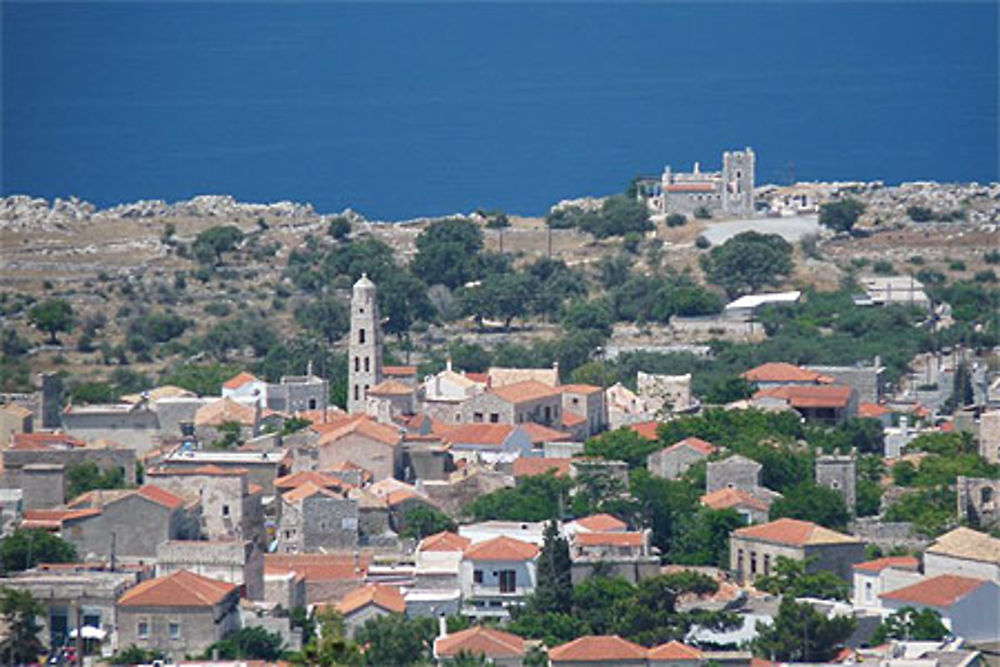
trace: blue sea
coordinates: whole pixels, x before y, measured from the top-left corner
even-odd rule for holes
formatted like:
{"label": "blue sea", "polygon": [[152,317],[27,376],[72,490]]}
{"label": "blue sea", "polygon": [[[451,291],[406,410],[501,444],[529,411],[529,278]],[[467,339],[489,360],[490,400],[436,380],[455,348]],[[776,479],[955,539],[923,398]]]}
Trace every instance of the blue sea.
{"label": "blue sea", "polygon": [[823,179],[985,181],[998,180],[998,3],[921,2],[467,3],[8,2],[2,1],[2,192],[48,197],[76,195],[103,206],[143,198],[175,200],[206,193],[228,193],[246,201],[307,200],[323,213],[351,207],[374,219],[397,219],[487,208],[536,215],[561,198],[620,191],[637,174],[658,174],[668,162],[675,168],[719,168],[721,151],[751,145],[758,153],[758,183]]}

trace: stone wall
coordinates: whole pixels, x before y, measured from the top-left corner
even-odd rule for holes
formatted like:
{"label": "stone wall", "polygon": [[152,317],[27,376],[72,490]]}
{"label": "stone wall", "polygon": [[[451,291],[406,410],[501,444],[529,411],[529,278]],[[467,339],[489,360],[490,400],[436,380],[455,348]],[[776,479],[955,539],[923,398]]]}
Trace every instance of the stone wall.
{"label": "stone wall", "polygon": [[986,529],[1000,522],[1000,480],[959,476],[957,480],[957,493],[958,515],[959,520]]}
{"label": "stone wall", "polygon": [[807,368],[833,378],[836,384],[845,385],[854,388],[860,402],[878,403],[882,393],[881,373],[879,368],[872,366],[820,366],[807,366]]}
{"label": "stone wall", "polygon": [[[67,469],[80,463],[93,462],[102,469],[121,468],[126,482],[131,485],[136,483],[135,473],[136,453],[129,449],[91,448],[87,447],[67,450],[6,450],[2,452],[3,470],[2,485],[7,488],[24,488],[25,484],[21,478],[23,468],[28,465],[37,464],[62,465]],[[64,502],[65,484],[57,490],[47,490],[44,497],[59,495],[59,500],[56,504]],[[28,503],[26,492],[26,508],[33,508]]]}
{"label": "stone wall", "polygon": [[39,463],[26,466],[22,468],[18,477],[20,487],[23,493],[23,506],[25,510],[52,508],[62,504],[65,500],[66,477],[64,465]]}
{"label": "stone wall", "polygon": [[896,547],[902,547],[913,550],[921,550],[932,541],[917,534],[910,522],[884,522],[874,517],[858,518],[849,525],[849,532],[860,539],[878,546],[887,552]]}
{"label": "stone wall", "polygon": [[706,483],[706,493],[711,493],[718,490],[730,487],[742,490],[751,493],[759,487],[761,466],[759,463],[740,457],[730,457],[721,461],[712,461],[707,464]]}

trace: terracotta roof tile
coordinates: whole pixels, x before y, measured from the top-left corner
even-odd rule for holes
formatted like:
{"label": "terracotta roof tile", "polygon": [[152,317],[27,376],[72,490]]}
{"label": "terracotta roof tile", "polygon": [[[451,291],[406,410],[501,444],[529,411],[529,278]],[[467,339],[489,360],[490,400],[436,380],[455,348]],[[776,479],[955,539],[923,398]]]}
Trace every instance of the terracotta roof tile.
{"label": "terracotta roof tile", "polygon": [[557,389],[562,393],[566,393],[591,394],[603,392],[602,387],[586,384],[577,383],[573,384],[560,385]]}
{"label": "terracotta roof tile", "polygon": [[648,653],[644,647],[624,639],[616,635],[600,636],[591,635],[585,636],[553,648],[549,652],[550,661],[554,664],[565,662],[601,662],[612,663],[625,660],[645,660]]}
{"label": "terracotta roof tile", "polygon": [[715,183],[697,182],[688,183],[682,182],[678,183],[668,184],[666,188],[667,192],[713,192],[717,189]]}
{"label": "terracotta roof tile", "polygon": [[160,487],[153,484],[146,484],[138,489],[137,493],[146,498],[171,509],[176,509],[180,507],[184,504],[184,500],[180,497]]}
{"label": "terracotta roof tile", "polygon": [[836,385],[813,386],[807,385],[787,385],[757,392],[752,398],[770,397],[784,400],[791,406],[797,408],[824,407],[846,408],[854,391],[851,387]]}
{"label": "terracotta roof tile", "polygon": [[135,607],[211,607],[223,601],[227,596],[238,588],[236,585],[202,576],[186,570],[180,570],[171,574],[143,582],[126,591],[117,602],[118,606]]}
{"label": "terracotta roof tile", "polygon": [[581,518],[574,521],[574,523],[590,531],[602,532],[623,531],[627,529],[627,524],[616,517],[606,513],[600,513]]}
{"label": "terracotta roof tile", "polygon": [[372,558],[366,554],[359,554],[356,568],[353,554],[265,554],[265,568],[270,572],[291,571],[311,582],[357,580],[361,580],[365,577]]}
{"label": "terracotta roof tile", "polygon": [[651,440],[658,440],[658,429],[660,422],[654,420],[652,421],[648,421],[630,424],[628,428],[634,431],[644,438]]}
{"label": "terracotta roof tile", "polygon": [[325,488],[342,489],[351,486],[338,478],[323,473],[319,471],[307,470],[280,477],[274,480],[274,487],[282,492],[293,489],[308,482],[320,487]]}
{"label": "terracotta roof tile", "polygon": [[492,445],[499,446],[503,444],[515,430],[516,426],[487,423],[476,423],[457,426],[442,434],[442,440],[448,444],[457,445]]}
{"label": "terracotta roof tile", "polygon": [[495,538],[472,545],[465,550],[463,558],[468,560],[513,561],[524,561],[534,559],[540,551],[536,545],[506,536],[500,536]]}
{"label": "terracotta roof tile", "polygon": [[465,375],[466,378],[476,383],[485,385],[489,385],[490,381],[489,375],[486,373],[466,372]]}
{"label": "terracotta roof tile", "polygon": [[87,445],[84,441],[64,433],[55,433],[42,432],[38,433],[20,433],[14,434],[10,449],[21,450],[44,450],[56,448],[78,448]]}
{"label": "terracotta roof tile", "polygon": [[886,557],[855,564],[853,569],[868,572],[880,572],[885,569],[890,568],[902,569],[914,571],[918,571],[920,566],[919,558],[907,556],[901,556],[899,557]]}
{"label": "terracotta roof tile", "polygon": [[25,510],[21,528],[48,528],[57,529],[61,528],[63,522],[100,515],[103,511],[99,508],[86,508],[82,509],[44,509]]}
{"label": "terracotta roof tile", "polygon": [[574,543],[583,546],[626,546],[635,547],[642,546],[644,542],[644,537],[642,533],[636,532],[579,532],[573,536]]}
{"label": "terracotta roof tile", "polygon": [[248,468],[225,468],[212,463],[194,468],[156,468],[148,470],[147,475],[152,476],[242,476],[250,474]]}
{"label": "terracotta roof tile", "polygon": [[233,390],[237,389],[250,382],[256,382],[260,381],[257,377],[250,373],[245,371],[239,373],[235,376],[224,382],[222,386],[227,389]]}
{"label": "terracotta roof tile", "polygon": [[1000,565],[1000,540],[989,535],[966,527],[959,527],[939,537],[931,546],[926,549],[927,553],[949,556],[971,560],[988,562]]}
{"label": "terracotta roof tile", "polygon": [[701,496],[700,503],[714,510],[720,510],[739,507],[747,507],[764,512],[769,511],[769,504],[754,496],[740,489],[728,487]]}
{"label": "terracotta roof tile", "polygon": [[370,439],[394,446],[399,445],[403,439],[398,429],[377,422],[366,415],[355,418],[340,427],[323,434],[317,443],[320,447],[337,441],[346,436],[357,433]]}
{"label": "terracotta roof tile", "polygon": [[16,403],[10,403],[1,407],[0,406],[0,411],[19,417],[25,417],[33,415],[33,412],[29,409]]}
{"label": "terracotta roof tile", "polygon": [[768,523],[739,529],[733,532],[735,536],[762,540],[782,544],[796,545],[859,542],[857,539],[828,529],[810,522],[787,518],[782,518]]}
{"label": "terracotta roof tile", "polygon": [[368,605],[374,605],[387,611],[400,614],[405,613],[406,607],[405,601],[397,586],[370,584],[355,589],[346,594],[342,600],[336,604],[336,609],[345,615],[351,614]]}
{"label": "terracotta roof tile", "polygon": [[[571,440],[572,436],[568,433],[547,427],[543,425],[532,422],[525,422],[519,426],[527,432],[533,444],[539,444],[547,442],[558,442]],[[567,417],[570,413],[564,413]]]}
{"label": "terracotta roof tile", "polygon": [[667,660],[671,661],[694,660],[701,660],[702,654],[699,650],[675,640],[649,649],[648,656],[650,660]]}
{"label": "terracotta roof tile", "polygon": [[744,372],[741,377],[751,382],[798,382],[831,383],[831,379],[817,372],[784,362],[768,362]]}
{"label": "terracotta roof tile", "polygon": [[292,503],[297,503],[305,499],[313,496],[317,494],[332,498],[342,498],[342,495],[334,492],[325,487],[321,487],[310,481],[306,481],[283,494],[282,498],[285,502]]}
{"label": "terracotta roof tile", "polygon": [[892,413],[892,410],[883,405],[866,402],[860,402],[858,406],[858,417],[867,418],[877,418]]}
{"label": "terracotta roof tile", "polygon": [[561,422],[564,427],[571,428],[584,424],[587,421],[585,417],[576,413],[564,409],[562,416]]}
{"label": "terracotta roof tile", "polygon": [[237,402],[228,397],[224,397],[200,407],[195,413],[194,422],[196,426],[218,426],[228,422],[236,422],[248,426],[253,425],[255,420],[255,408]]}
{"label": "terracotta roof tile", "polygon": [[552,396],[556,396],[560,393],[558,388],[533,380],[525,381],[498,387],[494,387],[489,391],[504,400],[514,404],[519,403],[532,401]]}
{"label": "terracotta roof tile", "polygon": [[454,633],[436,639],[434,652],[439,657],[453,657],[463,652],[475,655],[482,655],[489,659],[516,658],[525,656],[524,640],[519,636],[506,632],[481,626],[476,626]]}
{"label": "terracotta roof tile", "polygon": [[416,376],[418,370],[416,366],[408,365],[390,365],[382,367],[383,375],[388,376],[403,377]]}
{"label": "terracotta roof tile", "polygon": [[393,379],[386,379],[367,390],[370,395],[383,396],[405,396],[414,394],[414,389],[408,385]]}
{"label": "terracotta roof tile", "polygon": [[560,477],[567,476],[570,472],[572,459],[567,458],[525,457],[521,456],[514,460],[512,467],[512,473],[515,478],[539,475],[545,474],[550,471],[554,471],[555,476]]}
{"label": "terracotta roof tile", "polygon": [[708,457],[718,449],[712,443],[696,437],[692,436],[683,439],[666,448],[666,451],[675,451],[684,448],[690,448]]}
{"label": "terracotta roof tile", "polygon": [[418,546],[418,551],[464,551],[471,543],[470,539],[448,531],[444,531],[424,538]]}
{"label": "terracotta roof tile", "polygon": [[986,580],[975,578],[952,575],[940,575],[912,585],[881,594],[881,599],[895,600],[920,605],[936,607],[948,607],[985,584]]}

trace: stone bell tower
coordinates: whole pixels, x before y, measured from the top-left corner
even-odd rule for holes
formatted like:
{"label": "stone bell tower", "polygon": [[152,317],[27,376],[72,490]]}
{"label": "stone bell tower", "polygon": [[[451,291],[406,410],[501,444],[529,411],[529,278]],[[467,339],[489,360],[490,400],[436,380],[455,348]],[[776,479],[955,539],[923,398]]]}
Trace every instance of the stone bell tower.
{"label": "stone bell tower", "polygon": [[348,413],[364,413],[367,391],[382,380],[382,342],[379,324],[376,286],[364,273],[361,278],[354,284],[351,303],[351,318],[349,356]]}

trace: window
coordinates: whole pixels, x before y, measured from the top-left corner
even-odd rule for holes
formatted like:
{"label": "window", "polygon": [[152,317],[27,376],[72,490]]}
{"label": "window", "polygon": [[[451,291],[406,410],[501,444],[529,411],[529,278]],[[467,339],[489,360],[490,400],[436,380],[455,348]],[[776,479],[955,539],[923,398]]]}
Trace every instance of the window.
{"label": "window", "polygon": [[355,357],[354,360],[354,369],[356,372],[360,371],[360,357]]}
{"label": "window", "polygon": [[483,580],[483,570],[473,570],[473,582],[477,584],[482,584]]}
{"label": "window", "polygon": [[101,627],[101,615],[99,611],[95,611],[91,612],[84,612],[82,615],[82,625],[86,627],[88,626],[100,629]]}
{"label": "window", "polygon": [[499,421],[499,414],[497,413],[490,413],[489,421],[492,423],[498,423]]}
{"label": "window", "polygon": [[757,570],[757,557],[756,552],[750,552],[750,574],[752,575],[756,574]]}
{"label": "window", "polygon": [[572,397],[571,401],[574,406],[579,404],[579,398],[575,397]]}
{"label": "window", "polygon": [[137,637],[144,639],[149,637],[149,622],[146,620],[140,620],[137,624]]}
{"label": "window", "polygon": [[473,421],[477,423],[479,423],[483,422],[484,418],[484,416],[482,412],[474,412],[473,415]]}
{"label": "window", "polygon": [[179,639],[181,636],[181,627],[179,622],[168,622],[168,632],[170,639]]}
{"label": "window", "polygon": [[513,570],[500,570],[499,575],[500,593],[514,593],[516,590],[516,572]]}
{"label": "window", "polygon": [[869,580],[869,582],[865,582],[865,601],[871,601],[873,597],[873,589],[872,584]]}
{"label": "window", "polygon": [[354,389],[354,399],[355,401],[359,400],[360,396],[359,397],[360,391],[359,386],[355,384]]}
{"label": "window", "polygon": [[552,411],[551,407],[547,406],[544,409],[544,418],[546,422],[551,421],[552,417]]}
{"label": "window", "polygon": [[359,344],[364,344],[366,340],[366,334],[365,329],[361,328],[363,329],[359,329],[359,333],[358,340]]}
{"label": "window", "polygon": [[763,562],[764,574],[769,576],[770,572],[770,555],[765,553]]}
{"label": "window", "polygon": [[988,504],[992,501],[993,497],[993,490],[988,487],[983,487],[980,491],[980,501],[982,505]]}
{"label": "window", "polygon": [[365,356],[364,361],[364,368],[365,372],[370,372],[370,358]]}
{"label": "window", "polygon": [[230,515],[230,509],[229,505],[223,505],[222,508],[222,516],[225,517],[229,517]]}
{"label": "window", "polygon": [[317,407],[317,403],[316,399],[312,398],[310,398],[308,402],[308,409],[311,410],[315,410]]}

